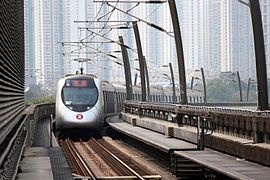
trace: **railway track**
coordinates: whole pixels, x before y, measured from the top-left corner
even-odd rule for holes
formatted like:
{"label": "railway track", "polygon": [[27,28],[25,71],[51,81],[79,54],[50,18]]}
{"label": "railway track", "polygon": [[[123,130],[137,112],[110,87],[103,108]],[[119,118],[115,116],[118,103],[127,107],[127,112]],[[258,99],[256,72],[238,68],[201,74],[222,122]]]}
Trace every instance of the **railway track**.
{"label": "railway track", "polygon": [[139,164],[133,162],[123,153],[118,149],[114,147],[102,139],[97,141],[93,138],[87,142],[79,141],[81,142],[74,142],[69,139],[61,140],[60,139],[59,143],[62,148],[74,175],[75,178],[102,179],[161,179],[161,175],[154,175],[141,167]]}

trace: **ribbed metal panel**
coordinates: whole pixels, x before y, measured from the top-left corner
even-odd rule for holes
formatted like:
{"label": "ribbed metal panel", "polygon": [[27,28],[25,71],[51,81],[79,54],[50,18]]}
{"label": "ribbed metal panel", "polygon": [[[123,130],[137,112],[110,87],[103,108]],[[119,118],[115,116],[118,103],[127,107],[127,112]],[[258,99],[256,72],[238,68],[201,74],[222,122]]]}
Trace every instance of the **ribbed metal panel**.
{"label": "ribbed metal panel", "polygon": [[1,0],[0,3],[0,144],[2,143],[9,133],[19,120],[21,118],[21,114],[25,106],[24,101],[24,9],[23,0]]}

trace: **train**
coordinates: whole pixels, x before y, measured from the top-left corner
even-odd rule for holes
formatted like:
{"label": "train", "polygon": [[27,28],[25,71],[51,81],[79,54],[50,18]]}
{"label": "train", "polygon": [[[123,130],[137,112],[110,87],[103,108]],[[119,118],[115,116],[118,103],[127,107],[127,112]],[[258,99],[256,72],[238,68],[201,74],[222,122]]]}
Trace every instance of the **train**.
{"label": "train", "polygon": [[[104,129],[105,117],[118,114],[124,107],[124,102],[126,98],[126,91],[124,86],[116,86],[106,81],[102,81],[93,75],[83,74],[79,74],[75,75],[69,75],[59,80],[57,84],[55,117],[55,127],[58,132],[67,129],[92,129],[98,131]],[[151,89],[151,94],[147,98],[148,101],[159,102],[172,102],[172,93],[163,89]],[[141,101],[141,91],[140,87],[134,86],[133,89],[133,101]],[[196,94],[196,96],[189,93],[189,101],[193,101],[198,103],[203,100],[202,94]],[[177,99],[179,102],[179,95],[177,95]]]}
{"label": "train", "polygon": [[55,121],[56,130],[60,131],[64,129],[78,128],[93,129],[98,130],[103,128],[104,124],[104,112],[103,114],[104,106],[103,96],[101,82],[98,78],[90,75],[78,74],[80,75],[73,75],[67,76],[59,80],[57,84],[56,98]]}

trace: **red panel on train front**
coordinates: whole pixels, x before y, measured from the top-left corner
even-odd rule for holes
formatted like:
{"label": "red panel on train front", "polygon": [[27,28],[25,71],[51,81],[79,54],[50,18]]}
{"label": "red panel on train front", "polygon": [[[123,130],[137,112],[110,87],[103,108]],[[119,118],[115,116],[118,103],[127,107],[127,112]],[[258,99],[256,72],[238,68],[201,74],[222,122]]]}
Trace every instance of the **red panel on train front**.
{"label": "red panel on train front", "polygon": [[81,83],[81,87],[86,87],[87,85],[86,80],[82,80]]}
{"label": "red panel on train front", "polygon": [[79,83],[78,80],[74,80],[74,86],[77,87],[78,87]]}

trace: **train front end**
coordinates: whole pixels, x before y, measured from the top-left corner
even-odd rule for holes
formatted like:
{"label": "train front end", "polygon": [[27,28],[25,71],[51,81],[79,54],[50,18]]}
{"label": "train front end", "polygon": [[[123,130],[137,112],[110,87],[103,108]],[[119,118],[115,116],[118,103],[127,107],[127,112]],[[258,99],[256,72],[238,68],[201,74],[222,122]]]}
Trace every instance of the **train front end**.
{"label": "train front end", "polygon": [[61,131],[65,129],[90,129],[99,130],[103,128],[104,124],[104,115],[103,110],[104,108],[102,90],[100,81],[96,78],[86,75],[76,75],[68,77],[59,80],[57,88],[56,103],[56,130]]}

